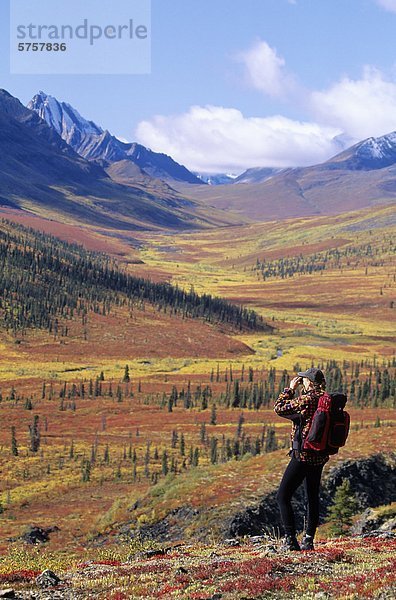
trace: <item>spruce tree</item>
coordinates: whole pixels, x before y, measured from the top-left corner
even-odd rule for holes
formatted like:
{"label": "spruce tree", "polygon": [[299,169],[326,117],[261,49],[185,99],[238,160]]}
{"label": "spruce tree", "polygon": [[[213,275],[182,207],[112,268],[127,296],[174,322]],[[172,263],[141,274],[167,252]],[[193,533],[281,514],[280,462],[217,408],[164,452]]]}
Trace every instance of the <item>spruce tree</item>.
{"label": "spruce tree", "polygon": [[127,364],[125,367],[123,379],[123,382],[126,383],[130,381],[129,367]]}
{"label": "spruce tree", "polygon": [[172,449],[175,449],[177,445],[178,441],[178,434],[176,430],[173,430],[172,432],[172,436],[171,445]]}
{"label": "spruce tree", "polygon": [[90,481],[91,473],[91,464],[89,460],[85,459],[83,459],[81,467],[82,481],[86,482]]}
{"label": "spruce tree", "polygon": [[328,515],[330,523],[329,531],[332,536],[341,536],[347,533],[352,523],[352,517],[357,513],[359,506],[355,495],[351,488],[350,481],[347,479],[343,479],[341,484],[336,489],[333,502],[328,511]]}
{"label": "spruce tree", "polygon": [[214,403],[212,404],[211,415],[210,424],[215,425],[217,424],[217,416],[216,403]]}
{"label": "spruce tree", "polygon": [[182,433],[180,437],[180,452],[181,456],[185,456],[185,443],[184,434]]}
{"label": "spruce tree", "polygon": [[39,417],[40,416],[36,415],[34,417],[33,424],[29,425],[30,443],[30,450],[35,453],[39,450],[40,444],[39,418]]}
{"label": "spruce tree", "polygon": [[267,432],[265,443],[265,452],[271,452],[277,450],[278,446],[277,442],[275,429],[272,427],[268,427]]}
{"label": "spruce tree", "polygon": [[206,425],[204,421],[201,425],[200,430],[200,441],[203,443],[205,443],[206,439]]}
{"label": "spruce tree", "polygon": [[168,456],[166,450],[164,450],[162,456],[162,473],[165,477],[167,475],[169,471],[168,462]]}
{"label": "spruce tree", "polygon": [[243,428],[244,421],[245,421],[243,412],[241,413],[239,417],[238,422],[237,430],[236,434],[238,438],[241,437]]}
{"label": "spruce tree", "polygon": [[212,437],[210,441],[210,460],[212,464],[216,464],[218,460],[218,451],[217,447],[218,445],[218,441],[216,437]]}
{"label": "spruce tree", "polygon": [[11,451],[13,455],[14,456],[18,456],[18,447],[16,437],[16,430],[15,426],[12,426],[11,429]]}
{"label": "spruce tree", "polygon": [[197,446],[194,451],[193,458],[192,466],[197,467],[199,463],[199,449]]}

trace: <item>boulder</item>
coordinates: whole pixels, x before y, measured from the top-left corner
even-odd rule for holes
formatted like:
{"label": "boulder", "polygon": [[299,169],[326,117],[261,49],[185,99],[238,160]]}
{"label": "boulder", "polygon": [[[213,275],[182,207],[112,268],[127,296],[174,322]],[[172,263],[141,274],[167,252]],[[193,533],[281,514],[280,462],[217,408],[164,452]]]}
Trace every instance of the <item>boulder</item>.
{"label": "boulder", "polygon": [[5,589],[0,589],[0,598],[15,598],[17,597],[15,591],[11,588],[7,588]]}
{"label": "boulder", "polygon": [[36,584],[42,588],[49,588],[57,586],[61,581],[59,577],[52,571],[48,569],[45,569],[36,579]]}
{"label": "boulder", "polygon": [[22,540],[29,544],[35,544],[44,543],[49,540],[49,534],[60,529],[56,526],[52,527],[44,528],[37,526],[32,525],[21,537]]}
{"label": "boulder", "polygon": [[139,534],[144,540],[169,541],[173,541],[181,539],[184,537],[184,530],[198,514],[198,511],[188,506],[182,506],[171,511],[167,516],[153,524],[147,525],[142,525],[139,530]]}
{"label": "boulder", "polygon": [[391,508],[384,507],[378,510],[370,508],[361,513],[351,528],[351,533],[358,535],[369,532],[378,531],[380,532],[396,530],[396,507],[394,504]]}

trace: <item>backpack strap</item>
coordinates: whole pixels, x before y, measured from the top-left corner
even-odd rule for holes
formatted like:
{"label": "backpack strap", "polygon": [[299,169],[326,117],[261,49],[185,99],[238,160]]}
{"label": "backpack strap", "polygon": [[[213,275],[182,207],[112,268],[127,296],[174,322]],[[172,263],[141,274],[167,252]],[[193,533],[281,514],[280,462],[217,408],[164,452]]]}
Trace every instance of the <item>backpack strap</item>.
{"label": "backpack strap", "polygon": [[296,452],[299,455],[301,451],[302,447],[302,437],[303,419],[302,415],[299,415],[299,419],[295,421],[296,427],[293,440],[292,443],[292,450]]}

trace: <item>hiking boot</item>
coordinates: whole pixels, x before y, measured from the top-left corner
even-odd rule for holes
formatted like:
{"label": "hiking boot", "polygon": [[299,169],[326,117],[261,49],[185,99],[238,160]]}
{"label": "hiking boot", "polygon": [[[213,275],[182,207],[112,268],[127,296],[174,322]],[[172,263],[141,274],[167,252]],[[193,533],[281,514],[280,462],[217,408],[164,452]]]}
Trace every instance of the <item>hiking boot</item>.
{"label": "hiking boot", "polygon": [[297,540],[296,536],[286,535],[283,539],[280,548],[281,551],[300,551],[301,549]]}
{"label": "hiking boot", "polygon": [[306,534],[303,538],[301,542],[301,550],[311,551],[314,550],[313,538],[314,537]]}

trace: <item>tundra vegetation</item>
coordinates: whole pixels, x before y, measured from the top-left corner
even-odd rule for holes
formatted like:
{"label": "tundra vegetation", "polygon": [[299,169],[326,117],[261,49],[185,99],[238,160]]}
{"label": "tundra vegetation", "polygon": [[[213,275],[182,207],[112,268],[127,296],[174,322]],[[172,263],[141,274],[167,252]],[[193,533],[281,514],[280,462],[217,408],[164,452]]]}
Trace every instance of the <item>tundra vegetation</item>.
{"label": "tundra vegetation", "polygon": [[[299,597],[320,592],[336,597],[373,597],[394,586],[394,539],[349,537],[356,518],[352,491],[340,487],[337,495],[350,498],[350,512],[340,520],[338,499],[319,531],[318,553],[296,557],[268,554],[268,544],[257,545],[246,539],[237,547],[223,546],[226,519],[274,490],[288,459],[289,423],[277,418],[272,409],[273,400],[295,372],[313,365],[324,369],[329,389],[346,392],[352,425],[347,445],[327,466],[391,451],[394,437],[396,390],[396,358],[394,352],[395,279],[394,246],[389,206],[328,217],[316,217],[171,236],[137,231],[130,239],[121,232],[116,240],[95,229],[75,228],[76,245],[56,239],[66,230],[43,221],[44,234],[7,219],[0,222],[0,320],[0,465],[1,581],[5,584],[28,589],[41,569],[51,568],[63,577],[76,598],[93,592],[104,598],[152,597],[209,598],[220,592],[224,598]],[[174,541],[164,554],[146,554],[162,547],[160,543],[140,536],[138,532],[187,507],[192,515],[180,547]],[[44,550],[26,545],[22,538],[32,525],[51,529]]]}

